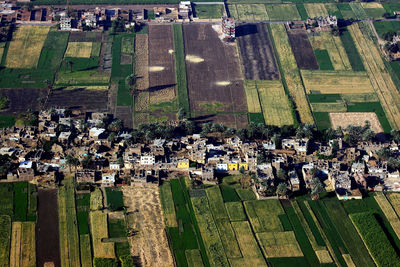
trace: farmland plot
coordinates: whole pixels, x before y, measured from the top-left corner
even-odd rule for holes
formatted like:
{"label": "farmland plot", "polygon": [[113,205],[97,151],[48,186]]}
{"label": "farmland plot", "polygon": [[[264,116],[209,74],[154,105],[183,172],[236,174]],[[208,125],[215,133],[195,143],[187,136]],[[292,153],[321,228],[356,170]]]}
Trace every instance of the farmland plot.
{"label": "farmland plot", "polygon": [[321,16],[324,17],[328,16],[328,13],[324,5],[325,4],[319,4],[309,3],[311,4],[305,3],[307,4],[304,4],[306,10],[310,18],[321,17]]}
{"label": "farmland plot", "polygon": [[256,85],[256,81],[246,81],[244,82],[245,86],[245,90],[248,108],[248,111],[251,113],[259,113],[262,111],[261,108],[259,97]]}
{"label": "farmland plot", "polygon": [[156,104],[173,100],[176,96],[175,89],[176,82],[175,77],[174,59],[173,50],[173,38],[172,27],[169,25],[150,25],[148,38],[149,38],[149,81],[150,104]]}
{"label": "farmland plot", "polygon": [[368,17],[373,18],[381,18],[385,12],[386,12],[381,3],[373,2],[362,2],[361,5],[364,9]]}
{"label": "farmland plot", "polygon": [[300,119],[302,123],[312,123],[314,122],[309,105],[297,66],[296,61],[290,46],[288,37],[286,33],[285,25],[276,23],[270,25],[272,34],[280,63],[284,76],[285,81],[289,92],[290,97],[294,103],[296,109],[299,114]]}
{"label": "farmland plot", "polygon": [[347,126],[351,125],[356,126],[363,126],[365,125],[365,121],[369,121],[371,125],[371,130],[372,130],[376,133],[382,133],[383,129],[380,123],[376,114],[372,112],[348,112],[344,113],[331,113],[329,114],[332,126],[333,129],[337,129],[340,125],[344,130]]}
{"label": "farmland plot", "polygon": [[236,33],[240,56],[240,60],[243,66],[244,78],[248,80],[275,80],[279,79],[279,73],[275,58],[271,41],[268,32],[267,24],[242,24],[237,26]]}
{"label": "farmland plot", "polygon": [[273,21],[274,20],[278,21],[285,20],[300,20],[301,18],[298,12],[296,5],[292,4],[266,4],[266,8],[269,19]]}
{"label": "farmland plot", "polygon": [[269,258],[280,257],[302,257],[303,254],[299,245],[297,241],[293,231],[287,231],[285,232],[269,232],[257,233],[256,236],[261,244],[264,255]]}
{"label": "farmland plot", "polygon": [[256,233],[270,231],[284,231],[283,227],[279,219],[278,215],[284,214],[284,212],[279,201],[277,200],[257,200],[255,201],[245,201],[244,206],[248,217],[254,232]]}
{"label": "farmland plot", "polygon": [[[141,266],[169,266],[173,265],[173,260],[171,252],[168,245],[167,237],[165,231],[165,227],[163,215],[161,209],[160,193],[157,185],[151,184],[136,184],[130,187],[123,187],[124,204],[127,206],[127,211],[131,213],[127,219],[127,226],[138,231],[136,235],[128,238],[131,248],[131,254],[140,258]],[[137,210],[139,212],[133,212]]]}
{"label": "farmland plot", "polygon": [[259,93],[261,104],[265,122],[268,125],[282,126],[285,125],[292,125],[294,122],[291,109],[288,98],[285,92],[281,81],[256,81],[256,85]]}
{"label": "farmland plot", "polygon": [[363,20],[368,18],[368,17],[365,11],[361,5],[362,4],[358,3],[352,2],[353,3],[349,3],[349,4],[355,15],[357,19]]}
{"label": "farmland plot", "polygon": [[261,4],[250,4],[251,7],[253,12],[254,20],[269,20],[268,14],[267,14],[265,5]]}
{"label": "farmland plot", "polygon": [[323,94],[339,94],[370,93],[375,92],[368,77],[367,73],[363,72],[339,71],[312,71],[302,70],[301,72],[303,79],[304,84],[308,93],[315,92],[319,92]]}
{"label": "farmland plot", "polygon": [[389,193],[388,195],[387,193],[387,198],[388,198],[392,206],[395,210],[398,216],[400,215],[400,194],[396,193]]}
{"label": "farmland plot", "polygon": [[383,212],[390,223],[398,238],[399,237],[400,239],[400,221],[398,216],[393,208],[390,203],[382,192],[377,192],[374,197]]}
{"label": "farmland plot", "polygon": [[46,26],[37,26],[23,25],[18,28],[13,38],[8,49],[6,61],[6,67],[11,68],[34,68],[37,66],[41,51],[47,35],[49,31],[50,27]]}
{"label": "farmland plot", "polygon": [[92,42],[69,42],[65,53],[65,57],[87,58],[89,58],[91,55],[92,46]]}
{"label": "farmland plot", "polygon": [[35,238],[35,222],[13,222],[12,227],[11,249],[10,254],[10,267],[17,267],[21,266],[25,267],[36,266],[36,261]]}
{"label": "farmland plot", "polygon": [[10,216],[6,215],[0,215],[0,226],[1,230],[0,239],[0,266],[3,267],[8,266],[9,264],[10,244],[12,227],[11,220]]}
{"label": "farmland plot", "polygon": [[298,67],[301,69],[318,70],[318,64],[316,59],[311,45],[306,32],[304,31],[290,31],[289,29],[288,34],[289,39]]}
{"label": "farmland plot", "polygon": [[108,230],[107,217],[107,213],[100,211],[91,211],[90,214],[91,233],[92,237],[93,253],[95,258],[115,258],[115,254],[114,243],[110,242],[106,243],[102,242],[102,238],[108,238]]}
{"label": "farmland plot", "polygon": [[[219,112],[247,112],[247,108],[242,80],[236,48],[234,44],[225,44],[220,40],[216,31],[209,24],[184,24],[183,29],[185,42],[186,62],[189,95],[191,111],[196,112],[200,115],[207,117]],[[212,120],[226,123],[230,123],[238,126],[245,127],[247,122],[247,116],[241,117],[234,114],[218,114]],[[231,118],[218,118],[219,115],[229,115]],[[229,119],[224,121],[221,119]]]}
{"label": "farmland plot", "polygon": [[245,21],[252,21],[254,20],[253,11],[250,5],[246,4],[237,4],[236,7],[237,12],[237,16],[238,16],[240,20]]}
{"label": "farmland plot", "polygon": [[34,111],[40,110],[41,106],[37,99],[41,98],[45,98],[47,93],[45,89],[20,88],[18,89],[0,89],[0,94],[8,99],[10,103],[8,108],[2,111],[1,113],[13,114],[17,114],[25,112],[28,108]]}
{"label": "farmland plot", "polygon": [[370,38],[369,36],[363,35],[359,28],[355,23],[349,27],[349,29],[358,50],[365,63],[365,67],[371,81],[373,87],[379,98],[383,108],[392,128],[396,129],[400,129],[400,95],[388,72],[387,72],[382,58],[374,42]]}

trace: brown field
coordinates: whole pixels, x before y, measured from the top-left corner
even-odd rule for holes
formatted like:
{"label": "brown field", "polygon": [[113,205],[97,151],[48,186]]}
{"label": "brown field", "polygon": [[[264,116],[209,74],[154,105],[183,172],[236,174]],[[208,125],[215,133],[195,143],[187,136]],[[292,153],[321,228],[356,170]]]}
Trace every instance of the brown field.
{"label": "brown field", "polygon": [[123,121],[123,123],[124,127],[131,128],[133,127],[133,121],[131,107],[129,106],[117,106],[115,110],[115,114],[117,118]]}
{"label": "brown field", "polygon": [[267,24],[244,24],[237,26],[236,33],[240,56],[240,60],[242,64],[244,76],[246,80],[275,80],[279,79],[279,73],[268,32]]}
{"label": "brown field", "polygon": [[174,54],[170,52],[173,50],[173,34],[171,25],[150,25],[149,28],[148,42],[149,56],[149,81],[150,103],[156,104],[173,100],[175,97],[175,86],[176,84],[175,77]]}
{"label": "brown field", "polygon": [[300,69],[304,69],[315,70],[319,69],[318,63],[314,54],[314,52],[306,32],[304,31],[288,31],[288,36],[297,64]]}
{"label": "brown field", "polygon": [[163,218],[160,199],[158,186],[154,184],[134,184],[133,186],[127,187],[123,187],[124,202],[127,207],[128,216],[127,221],[128,226],[138,231],[137,235],[129,238],[132,251],[131,252],[132,255],[140,258],[140,266],[174,266],[174,261],[169,247],[165,229],[164,218]]}
{"label": "brown field", "polygon": [[59,232],[57,190],[46,190],[38,189],[38,217],[36,227],[36,249],[37,265],[42,267],[46,263],[56,267],[60,267],[61,265],[60,259]]}
{"label": "brown field", "polygon": [[78,89],[70,90],[58,89],[56,90],[51,90],[48,100],[46,104],[46,108],[56,107],[71,108],[75,108],[87,111],[108,111],[108,91],[104,90],[92,90]]}
{"label": "brown field", "polygon": [[37,98],[42,98],[44,99],[47,94],[46,89],[37,89],[22,88],[18,89],[0,89],[0,95],[7,97],[9,101],[9,107],[1,111],[1,113],[6,114],[18,114],[24,112],[29,109],[36,111],[40,109],[39,101],[38,103]]}
{"label": "brown field", "polygon": [[104,34],[100,32],[70,32],[69,38],[69,42],[102,42],[103,38],[103,34],[105,38],[106,36],[107,38],[107,34]]}
{"label": "brown field", "polygon": [[149,87],[149,80],[148,63],[149,59],[148,42],[148,35],[146,34],[137,34],[135,38],[135,73],[137,76],[136,89],[139,90],[147,90]]}
{"label": "brown field", "polygon": [[67,57],[87,58],[89,58],[91,55],[92,46],[92,42],[69,42],[64,56]]}
{"label": "brown field", "polygon": [[[188,81],[188,88],[191,111],[195,113],[198,112],[211,120],[226,123],[233,123],[229,121],[218,121],[214,114],[218,112],[247,112],[247,106],[242,78],[240,73],[239,60],[237,54],[237,47],[233,44],[225,44],[220,40],[216,31],[208,24],[186,24],[183,26],[186,56],[186,66]],[[220,108],[217,110],[208,106],[215,104]],[[244,120],[241,124],[245,124]]]}
{"label": "brown field", "polygon": [[46,26],[37,26],[23,25],[18,28],[15,33],[9,47],[7,54],[6,63],[6,67],[11,68],[36,68],[41,52],[42,48],[47,36],[50,27]]}
{"label": "brown field", "polygon": [[376,114],[372,112],[348,112],[344,113],[331,113],[329,114],[331,123],[333,129],[337,129],[340,125],[344,130],[348,125],[360,126],[364,126],[365,125],[365,121],[369,121],[371,125],[371,131],[372,129],[375,133],[379,133],[383,132],[383,130]]}

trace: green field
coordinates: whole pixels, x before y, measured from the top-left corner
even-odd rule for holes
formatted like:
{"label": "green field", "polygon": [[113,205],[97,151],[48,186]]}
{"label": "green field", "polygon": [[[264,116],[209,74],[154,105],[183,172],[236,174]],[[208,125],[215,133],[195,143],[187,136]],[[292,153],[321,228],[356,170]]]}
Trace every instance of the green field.
{"label": "green field", "polygon": [[165,221],[167,227],[177,227],[177,223],[176,219],[175,208],[170,183],[163,183],[160,187],[160,197],[161,203],[163,210],[163,214]]}
{"label": "green field", "polygon": [[81,261],[82,267],[91,267],[92,265],[92,259],[91,246],[90,235],[88,234],[84,234],[86,235],[80,235],[80,247]]}
{"label": "green field", "polygon": [[126,225],[124,217],[120,218],[110,218],[109,216],[108,221],[108,229],[109,237],[112,238],[116,238],[125,239],[125,241],[115,242],[115,254],[117,258],[120,258],[121,256],[130,255],[130,247],[127,239],[126,238]]}
{"label": "green field", "polygon": [[28,184],[25,182],[19,182],[17,183],[13,183],[14,191],[14,199],[13,197],[14,205],[14,218],[12,218],[16,221],[26,221],[27,217],[28,199],[27,190],[28,192]]}
{"label": "green field", "polygon": [[295,4],[287,4],[275,5],[267,4],[266,7],[267,13],[269,17],[270,20],[299,20],[302,18],[301,17]]}
{"label": "green field", "polygon": [[82,194],[77,194],[75,199],[76,203],[76,213],[78,224],[79,235],[89,234],[89,221],[90,201],[90,194],[86,193],[84,194],[80,193]]}
{"label": "green field", "polygon": [[123,199],[123,195],[121,190],[116,188],[106,188],[106,193],[107,205],[110,209],[115,210],[121,210],[124,206]]}
{"label": "green field", "polygon": [[364,65],[359,53],[356,47],[355,46],[354,41],[352,37],[347,29],[342,29],[342,32],[340,36],[343,45],[345,49],[351,65],[353,71],[365,71]]}
{"label": "green field", "polygon": [[298,4],[296,5],[300,16],[302,20],[306,20],[310,17],[309,16],[306,9],[305,8],[304,4]]}
{"label": "green field", "polygon": [[258,200],[254,201],[245,201],[244,205],[246,212],[252,227],[255,233],[270,231],[274,232],[275,231],[279,232],[284,230],[278,216],[285,213],[284,212],[280,203],[278,200]]}
{"label": "green field", "polygon": [[176,78],[177,84],[177,90],[179,107],[184,109],[188,117],[190,117],[190,107],[189,103],[187,83],[186,68],[185,61],[184,42],[183,38],[182,25],[176,24],[173,25],[174,45],[175,67]]}
{"label": "green field", "polygon": [[352,9],[348,3],[338,3],[337,6],[344,19],[348,19],[352,18],[354,19],[356,17]]}
{"label": "green field", "polygon": [[396,32],[400,31],[400,21],[374,21],[373,24],[376,30],[376,31],[380,37],[381,38],[383,38],[383,35],[388,32],[392,31]]}
{"label": "green field", "polygon": [[194,7],[194,11],[195,17],[197,17],[201,19],[218,19],[222,17],[223,16],[223,12],[224,6],[222,5],[195,5]]}
{"label": "green field", "polygon": [[333,66],[331,61],[327,50],[320,50],[318,49],[314,51],[316,58],[318,62],[319,68],[321,70],[334,70]]}
{"label": "green field", "polygon": [[6,215],[0,215],[0,266],[3,267],[10,265],[9,264],[10,242],[11,240],[11,220],[10,216]]}
{"label": "green field", "polygon": [[368,18],[368,16],[365,11],[363,7],[362,7],[360,3],[357,3],[353,2],[349,4],[351,8],[355,15],[356,20],[357,19],[364,20]]}
{"label": "green field", "polygon": [[225,207],[227,211],[229,218],[232,221],[243,221],[247,220],[243,205],[240,201],[236,202],[229,202],[225,203]]}

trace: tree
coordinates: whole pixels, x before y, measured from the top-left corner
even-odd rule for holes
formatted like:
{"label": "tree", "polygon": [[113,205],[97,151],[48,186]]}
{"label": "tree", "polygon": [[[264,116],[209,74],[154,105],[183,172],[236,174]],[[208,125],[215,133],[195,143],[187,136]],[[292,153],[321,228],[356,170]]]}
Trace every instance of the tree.
{"label": "tree", "polygon": [[112,143],[114,143],[116,141],[117,137],[115,133],[116,132],[111,132],[107,138],[108,141]]}
{"label": "tree", "polygon": [[251,176],[248,174],[242,174],[240,179],[239,180],[240,186],[241,184],[242,189],[244,189],[248,188],[251,184]]}
{"label": "tree", "polygon": [[378,150],[377,149],[376,153],[379,158],[379,159],[386,160],[389,158],[390,158],[391,154],[390,150],[387,148],[383,148]]}
{"label": "tree", "polygon": [[387,19],[392,17],[391,13],[387,12],[386,11],[383,15],[383,17]]}
{"label": "tree", "polygon": [[131,74],[125,78],[125,82],[130,91],[131,94],[136,94],[136,88],[137,76],[135,74]]}
{"label": "tree", "polygon": [[340,36],[341,33],[339,28],[338,26],[334,26],[333,28],[332,26],[331,33],[333,36]]}
{"label": "tree", "polygon": [[50,80],[47,79],[43,82],[45,83],[48,90],[51,90],[52,86],[52,84]]}
{"label": "tree", "polygon": [[115,120],[111,122],[108,128],[109,130],[114,132],[118,132],[123,128],[123,124],[122,120]]}
{"label": "tree", "polygon": [[288,191],[286,183],[282,183],[284,182],[280,183],[279,183],[276,189],[276,191],[277,195],[282,196],[286,196]]}
{"label": "tree", "polygon": [[286,181],[288,179],[288,175],[287,174],[283,169],[279,169],[277,172],[277,178],[282,181]]}
{"label": "tree", "polygon": [[7,107],[8,103],[8,98],[3,96],[0,96],[0,110],[5,109]]}
{"label": "tree", "polygon": [[179,120],[179,121],[184,119],[186,115],[186,113],[184,109],[182,108],[180,108],[177,113],[177,120]]}
{"label": "tree", "polygon": [[242,165],[239,169],[239,171],[241,174],[245,174],[245,169]]}
{"label": "tree", "polygon": [[324,189],[324,188],[319,178],[318,177],[314,177],[311,182],[311,196],[313,200],[319,199],[320,192],[321,193]]}
{"label": "tree", "polygon": [[71,172],[71,167],[73,166],[75,169],[76,171],[77,165],[78,167],[80,163],[78,158],[74,157],[70,155],[67,155],[66,158],[66,163],[69,167],[69,171]]}
{"label": "tree", "polygon": [[374,139],[375,138],[375,134],[374,131],[370,130],[372,129],[368,129],[365,131],[364,132],[362,136],[362,139],[365,141],[370,141]]}
{"label": "tree", "polygon": [[120,156],[117,160],[117,163],[122,167],[124,164],[124,159],[121,157]]}
{"label": "tree", "polygon": [[400,130],[392,130],[391,133],[392,139],[397,142],[400,142]]}
{"label": "tree", "polygon": [[85,167],[85,169],[90,167],[91,161],[91,157],[90,155],[86,155],[81,161],[81,164],[84,169]]}

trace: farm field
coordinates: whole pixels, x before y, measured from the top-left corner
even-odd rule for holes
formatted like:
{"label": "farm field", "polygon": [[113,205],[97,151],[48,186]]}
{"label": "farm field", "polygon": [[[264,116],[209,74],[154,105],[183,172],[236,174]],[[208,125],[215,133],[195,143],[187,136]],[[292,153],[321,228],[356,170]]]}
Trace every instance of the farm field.
{"label": "farm field", "polygon": [[312,3],[305,3],[304,6],[307,12],[307,13],[310,18],[321,17],[321,16],[324,17],[328,16],[328,12],[325,7],[324,4]]}
{"label": "farm field", "polygon": [[372,112],[351,112],[339,113],[333,112],[329,114],[329,115],[332,126],[333,129],[337,129],[338,127],[342,127],[343,129],[348,128],[346,127],[350,125],[357,126],[363,126],[365,125],[365,121],[369,121],[371,124],[371,128],[375,133],[379,133],[383,132],[383,129],[380,123],[376,114]]}
{"label": "farm field", "polygon": [[290,105],[288,97],[286,94],[281,81],[256,81],[255,83],[257,88],[264,117],[265,123],[268,125],[282,126],[285,125],[293,125],[294,121],[293,118],[292,109]]}
{"label": "farm field", "polygon": [[33,26],[23,25],[18,28],[13,38],[8,49],[7,55],[6,62],[5,66],[9,68],[34,68],[37,66],[42,48],[49,30],[49,27],[37,26]]}
{"label": "farm field", "polygon": [[256,81],[245,81],[244,83],[245,87],[246,99],[247,99],[248,111],[251,113],[260,113],[262,112],[261,107],[258,90],[257,91]]}
{"label": "farm field", "polygon": [[211,5],[195,5],[194,7],[194,11],[195,17],[197,17],[200,19],[218,19],[222,17],[223,15],[224,6],[223,5],[213,4]]}
{"label": "farm field", "polygon": [[305,90],[302,83],[299,70],[298,70],[295,58],[290,47],[289,41],[284,24],[279,23],[275,23],[270,25],[269,24],[274,42],[275,48],[278,54],[279,61],[280,67],[282,71],[284,84],[288,91],[290,99],[293,101],[296,108],[296,112],[298,112],[301,123],[313,123],[313,119],[310,107],[306,97]]}
{"label": "farm field", "polygon": [[[171,252],[168,247],[168,241],[164,230],[165,228],[164,219],[161,210],[160,192],[157,185],[153,184],[136,184],[131,187],[124,187],[122,190],[124,203],[130,213],[127,217],[127,226],[139,232],[134,236],[128,238],[131,248],[132,255],[140,258],[140,262],[145,266],[159,266],[164,264],[168,266],[173,265],[173,260]],[[137,210],[140,212],[133,212]]]}
{"label": "farm field", "polygon": [[45,108],[55,107],[54,106],[68,108],[80,108],[87,111],[92,111],[107,110],[108,92],[105,90],[87,90],[75,89],[71,90],[57,89],[51,91],[47,102]]}
{"label": "farm field", "polygon": [[11,245],[10,256],[10,267],[25,266],[36,266],[35,231],[35,222],[13,222],[12,227]]}
{"label": "farm field", "polygon": [[396,234],[399,239],[400,239],[400,222],[399,218],[391,204],[386,197],[382,192],[377,192],[374,197],[376,201],[388,220]]}
{"label": "farm field", "polygon": [[298,12],[296,5],[292,4],[266,4],[266,8],[268,16],[270,20],[275,20],[279,21],[286,20],[300,20],[301,18]]}
{"label": "farm field", "polygon": [[102,238],[108,238],[108,230],[107,217],[107,213],[102,211],[90,211],[90,226],[92,239],[93,251],[93,256],[96,258],[115,258],[115,250],[114,243],[109,242],[109,243],[102,242]]}
{"label": "farm field", "polygon": [[301,69],[318,70],[318,64],[308,37],[306,31],[293,31],[289,30],[288,35],[292,50],[296,60],[298,68]]}
{"label": "farm field", "polygon": [[236,31],[238,45],[241,64],[243,69],[244,77],[247,80],[275,80],[279,79],[279,73],[270,37],[269,37],[267,24],[263,24],[241,24],[237,26]]}
{"label": "farm field", "polygon": [[[366,65],[366,70],[370,78],[373,87],[379,98],[383,108],[392,128],[396,129],[400,127],[400,112],[399,107],[400,95],[395,86],[388,72],[386,71],[384,63],[376,46],[369,36],[363,35],[358,25],[351,25],[349,28],[353,39],[357,40],[356,45]],[[363,24],[366,28],[368,30],[369,25]]]}
{"label": "farm field", "polygon": [[367,73],[346,71],[312,71],[302,70],[301,73],[303,80],[307,93],[318,92],[322,94],[352,94],[373,93],[374,91]]}
{"label": "farm field", "polygon": [[[201,24],[185,24],[183,28],[186,58],[186,67],[188,82],[188,88],[191,112],[193,117],[200,116],[199,119],[208,117],[211,121],[223,122],[228,125],[244,127],[247,123],[247,116],[242,116],[234,113],[247,112],[247,108],[243,83],[240,72],[238,55],[236,47],[232,44],[224,44],[219,38],[217,32],[213,29],[211,25]],[[226,58],[226,54],[232,55]]]}
{"label": "farm field", "polygon": [[369,18],[382,18],[384,13],[386,12],[381,3],[371,2],[362,2],[361,5]]}
{"label": "farm field", "polygon": [[[82,58],[90,58],[92,49],[92,42],[69,42],[65,53],[65,57]],[[98,52],[97,55],[98,57]]]}

